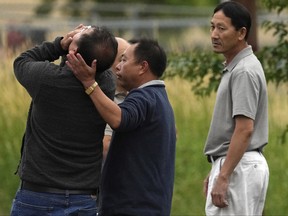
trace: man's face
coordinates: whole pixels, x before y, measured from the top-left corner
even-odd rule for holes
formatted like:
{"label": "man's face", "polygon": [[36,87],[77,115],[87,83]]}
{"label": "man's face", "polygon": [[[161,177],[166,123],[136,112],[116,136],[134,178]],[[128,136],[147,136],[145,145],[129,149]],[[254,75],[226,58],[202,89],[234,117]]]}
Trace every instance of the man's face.
{"label": "man's face", "polygon": [[129,46],[123,54],[121,60],[121,62],[116,66],[117,72],[116,70],[117,79],[118,83],[124,88],[129,91],[134,88],[138,88],[139,78],[139,73],[141,70],[141,64],[137,63],[135,59],[134,52],[136,45],[137,44],[132,44],[134,45]]}
{"label": "man's face", "polygon": [[231,23],[231,19],[225,16],[223,12],[223,11],[220,10],[213,15],[211,22],[211,30],[210,28],[211,34],[211,38],[213,50],[214,52],[228,55],[234,51],[239,42],[239,33]]}

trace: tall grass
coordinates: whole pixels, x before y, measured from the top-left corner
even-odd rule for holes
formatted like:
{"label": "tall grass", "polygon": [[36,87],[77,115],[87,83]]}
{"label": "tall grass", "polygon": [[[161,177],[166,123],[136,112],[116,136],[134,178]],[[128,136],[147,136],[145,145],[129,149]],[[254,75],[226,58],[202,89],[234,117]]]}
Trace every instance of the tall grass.
{"label": "tall grass", "polygon": [[[210,122],[215,98],[215,94],[205,98],[199,98],[195,96],[191,90],[191,85],[186,80],[174,79],[165,81],[170,99],[175,113],[177,128],[177,143],[175,184],[173,202],[172,215],[177,216],[204,215],[204,209],[205,199],[202,193],[202,183],[204,178],[210,169],[210,165],[203,155],[203,148]],[[18,83],[14,77],[12,66],[13,58],[9,58],[1,62],[0,85],[0,145],[1,149],[0,154],[0,177],[1,181],[0,190],[0,215],[9,215],[9,211],[11,204],[19,183],[18,176],[14,175],[19,160],[21,141],[25,126],[30,98],[25,91]],[[269,85],[269,115],[270,133],[269,144],[264,151],[270,167],[270,180],[265,211],[265,215],[284,215],[288,213],[288,207],[286,198],[288,194],[288,185],[286,181],[288,177],[288,171],[287,169],[288,159],[287,155],[288,151],[288,133],[286,140],[283,132],[288,122],[288,86],[284,85],[277,88],[273,85]]]}
{"label": "tall grass", "polygon": [[28,104],[30,100],[28,96],[21,86],[15,81],[12,65],[12,57],[2,60],[0,64],[1,65],[0,82],[0,149],[0,177],[1,181],[0,192],[0,215],[8,215],[12,199],[15,193],[19,181],[17,176],[14,175],[19,159],[21,142],[21,138],[23,134],[25,125],[28,108]]}

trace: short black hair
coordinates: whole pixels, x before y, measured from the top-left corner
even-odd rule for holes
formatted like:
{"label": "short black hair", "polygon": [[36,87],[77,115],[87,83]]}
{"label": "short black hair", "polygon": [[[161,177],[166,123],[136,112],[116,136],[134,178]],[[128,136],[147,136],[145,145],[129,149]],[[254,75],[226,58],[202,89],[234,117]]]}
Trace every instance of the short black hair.
{"label": "short black hair", "polygon": [[140,38],[138,39],[133,39],[129,40],[130,45],[131,44],[136,44],[136,46],[134,52],[135,58],[138,63],[142,62],[143,61],[147,61],[149,65],[150,69],[153,74],[159,78],[162,76],[166,68],[167,62],[167,57],[165,52],[163,49],[156,40],[152,39],[144,38]]}
{"label": "short black hair", "polygon": [[93,60],[97,59],[97,72],[102,72],[106,70],[111,67],[114,61],[117,54],[118,44],[114,36],[107,28],[103,27],[92,26],[93,31],[90,33],[85,34],[81,35],[81,36],[78,42],[78,48],[77,52],[81,54],[87,65],[91,66]]}
{"label": "short black hair", "polygon": [[242,29],[240,28],[244,27],[247,29],[247,32],[245,36],[245,40],[249,39],[248,38],[251,26],[251,16],[247,8],[245,7],[241,4],[237,2],[233,1],[228,1],[226,2],[220,3],[214,10],[214,14],[219,11],[223,11],[223,12],[227,18],[228,16],[231,20],[232,24],[235,28],[237,30]]}

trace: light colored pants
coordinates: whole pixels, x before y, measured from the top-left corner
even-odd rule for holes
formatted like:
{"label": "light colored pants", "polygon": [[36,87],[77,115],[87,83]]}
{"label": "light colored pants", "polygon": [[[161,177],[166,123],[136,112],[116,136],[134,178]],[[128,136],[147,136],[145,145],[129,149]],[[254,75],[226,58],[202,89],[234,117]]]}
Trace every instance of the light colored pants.
{"label": "light colored pants", "polygon": [[211,195],[211,191],[215,181],[225,160],[225,157],[222,157],[213,162],[212,163],[212,168],[210,174],[207,197],[206,202],[205,211],[207,216],[215,215],[220,216],[226,215],[227,216],[239,215],[244,216],[244,215],[255,216],[262,215],[263,210],[268,186],[269,176],[269,169],[266,160],[262,154],[256,151],[253,151],[245,153],[233,172],[230,178],[227,196],[227,200],[230,206],[223,208],[219,208],[213,205]]}

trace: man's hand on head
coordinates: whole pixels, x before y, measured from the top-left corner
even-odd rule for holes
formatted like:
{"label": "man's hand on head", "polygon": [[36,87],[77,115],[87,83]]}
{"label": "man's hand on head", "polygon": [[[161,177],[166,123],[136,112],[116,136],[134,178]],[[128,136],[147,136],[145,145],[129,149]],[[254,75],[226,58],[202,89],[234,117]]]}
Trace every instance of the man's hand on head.
{"label": "man's hand on head", "polygon": [[67,55],[67,59],[66,63],[78,80],[82,82],[83,86],[86,88],[92,85],[95,81],[96,70],[97,64],[97,60],[93,60],[91,66],[88,66],[85,61],[80,54],[73,51],[69,51],[69,52]]}
{"label": "man's hand on head", "polygon": [[78,33],[82,31],[83,27],[84,28],[86,27],[82,24],[79,25],[73,30],[66,34],[62,39],[60,43],[63,50],[68,50],[69,46],[71,43],[73,39],[73,36]]}

